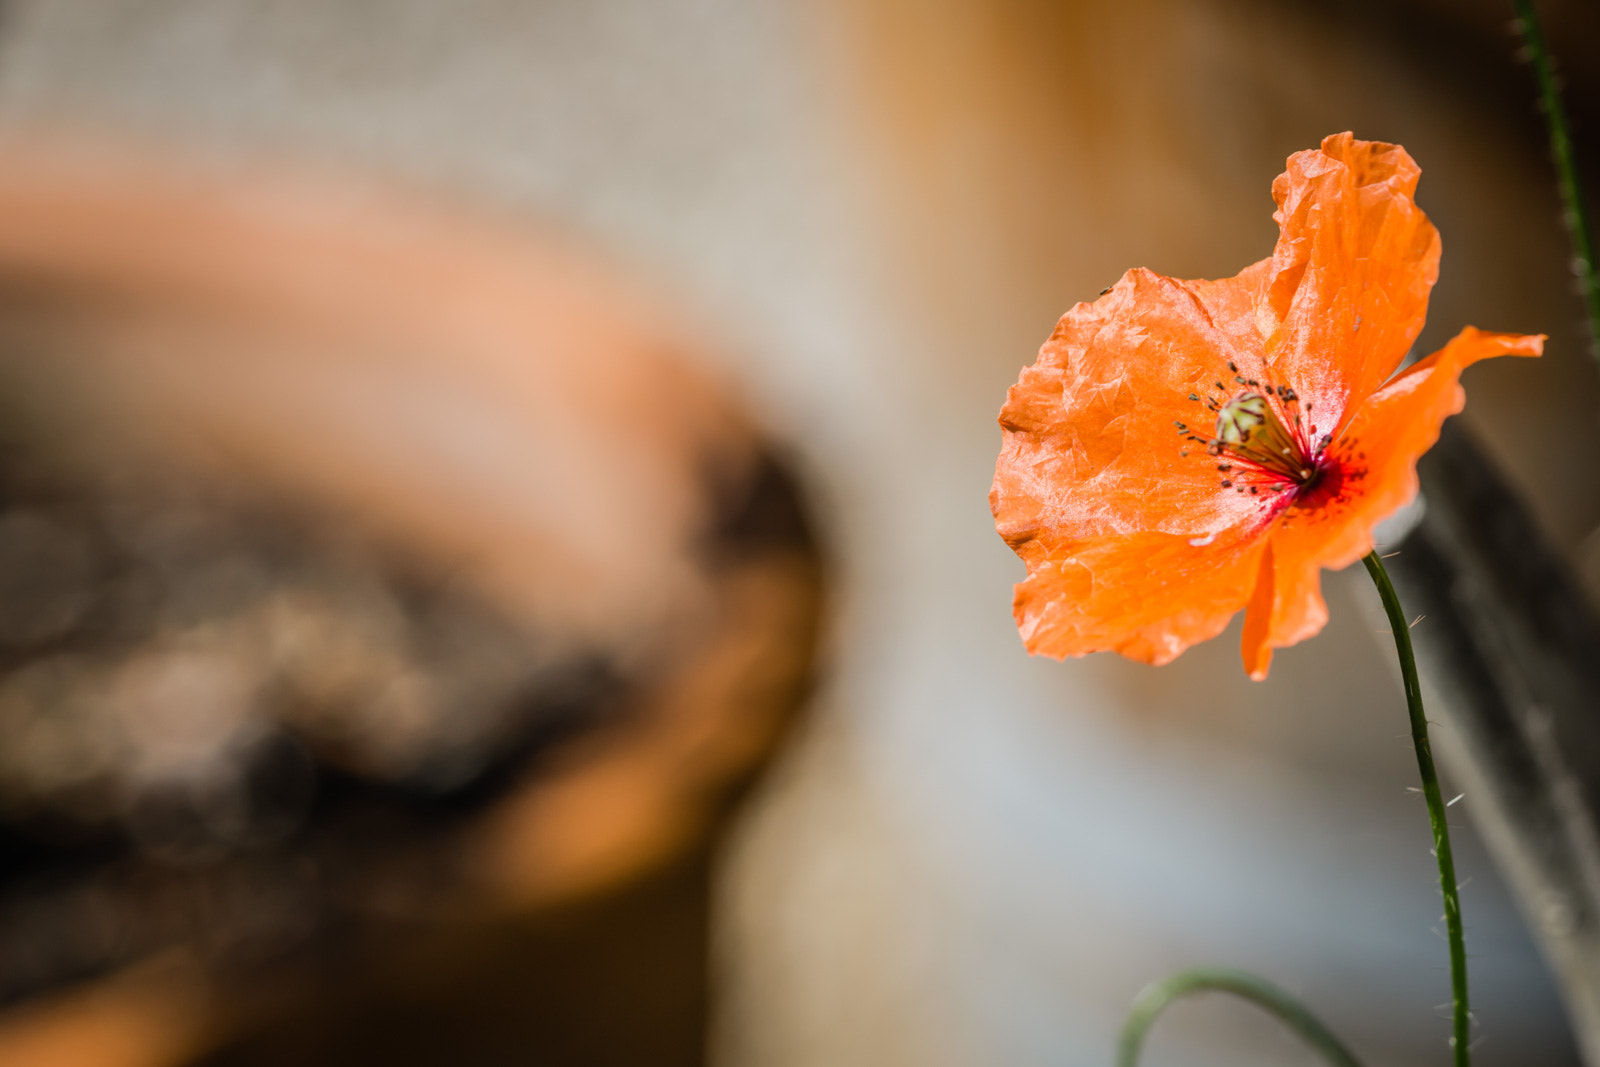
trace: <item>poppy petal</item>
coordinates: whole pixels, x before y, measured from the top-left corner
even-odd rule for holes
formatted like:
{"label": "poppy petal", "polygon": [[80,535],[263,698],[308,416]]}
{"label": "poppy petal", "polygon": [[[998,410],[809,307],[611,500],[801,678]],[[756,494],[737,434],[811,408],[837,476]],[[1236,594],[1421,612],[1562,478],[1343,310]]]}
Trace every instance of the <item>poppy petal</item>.
{"label": "poppy petal", "polygon": [[1061,543],[1155,531],[1189,538],[1259,521],[1266,513],[1262,502],[1223,491],[1215,459],[1191,435],[1210,435],[1215,417],[1200,398],[1218,392],[1230,359],[1259,362],[1259,343],[1251,309],[1265,271],[1261,264],[1232,279],[1214,282],[1183,282],[1142,270],[1131,271],[1098,302],[1078,305],[1064,315],[1034,363],[1011,389],[999,420],[1006,432],[990,500],[1000,534],[1015,548],[1045,532]]}
{"label": "poppy petal", "polygon": [[1275,568],[1270,543],[1260,559],[1259,571],[1252,594],[1247,606],[1242,636],[1242,653],[1245,669],[1252,679],[1261,680],[1265,678],[1272,658],[1272,647],[1269,641],[1272,611],[1276,599]]}
{"label": "poppy petal", "polygon": [[1407,353],[1423,325],[1430,291],[1437,278],[1440,244],[1437,232],[1413,200],[1420,170],[1403,148],[1386,143],[1361,141],[1344,132],[1325,138],[1320,148],[1294,154],[1273,186],[1280,232],[1259,323],[1272,375],[1295,389],[1311,410],[1310,422],[1320,428],[1312,437],[1337,436],[1359,403],[1389,377]]}
{"label": "poppy petal", "polygon": [[1014,616],[1028,652],[1062,658],[1112,649],[1130,658],[1157,665],[1171,661],[1187,647],[1218,634],[1247,599],[1267,544],[1264,528],[1230,530],[1207,542],[1160,533],[1139,533],[1048,550],[1039,541],[1030,546],[1038,558],[1029,559],[1029,577],[1015,587]]}
{"label": "poppy petal", "polygon": [[1320,590],[1320,567],[1305,566],[1303,561],[1293,557],[1284,559],[1274,545],[1268,545],[1247,611],[1242,638],[1242,656],[1246,671],[1253,680],[1264,680],[1267,676],[1274,648],[1290,646],[1317,634],[1327,622],[1328,611]]}

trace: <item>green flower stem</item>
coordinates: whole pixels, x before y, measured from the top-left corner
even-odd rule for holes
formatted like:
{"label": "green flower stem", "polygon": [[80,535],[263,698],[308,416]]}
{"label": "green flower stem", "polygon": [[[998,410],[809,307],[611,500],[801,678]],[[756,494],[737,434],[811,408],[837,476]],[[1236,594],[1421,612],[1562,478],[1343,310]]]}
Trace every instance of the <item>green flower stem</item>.
{"label": "green flower stem", "polygon": [[1571,140],[1560,98],[1559,85],[1532,0],[1514,0],[1520,29],[1528,49],[1539,90],[1564,210],[1563,217],[1574,251],[1574,269],[1578,276],[1588,318],[1591,354],[1600,361],[1600,283]]}
{"label": "green flower stem", "polygon": [[1449,943],[1453,1012],[1453,1035],[1451,1041],[1456,1067],[1468,1067],[1470,1061],[1469,1040],[1470,1015],[1468,1002],[1467,967],[1458,890],[1444,804],[1430,744],[1408,624],[1398,597],[1376,551],[1365,556],[1364,563],[1376,586],[1391,625],[1401,669],[1413,741],[1433,835]]}
{"label": "green flower stem", "polygon": [[1145,1036],[1158,1015],[1172,1002],[1190,993],[1215,991],[1234,994],[1254,1003],[1286,1024],[1335,1067],[1360,1067],[1359,1061],[1327,1028],[1294,998],[1279,988],[1247,972],[1218,968],[1199,968],[1180,972],[1147,987],[1136,999],[1119,1041],[1117,1067],[1135,1067]]}

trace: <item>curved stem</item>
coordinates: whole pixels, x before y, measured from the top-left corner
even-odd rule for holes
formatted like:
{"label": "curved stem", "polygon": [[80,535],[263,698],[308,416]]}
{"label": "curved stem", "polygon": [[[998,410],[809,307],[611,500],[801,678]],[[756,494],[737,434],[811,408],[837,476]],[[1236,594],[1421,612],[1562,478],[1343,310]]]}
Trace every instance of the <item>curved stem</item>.
{"label": "curved stem", "polygon": [[1432,755],[1408,624],[1394,588],[1375,550],[1364,558],[1365,565],[1377,588],[1393,632],[1401,669],[1413,741],[1432,830],[1444,906],[1449,948],[1453,1009],[1453,1035],[1451,1041],[1456,1067],[1468,1067],[1470,1059],[1469,1044],[1470,1011],[1468,1003],[1467,968],[1457,882],[1446,818],[1446,811]]}
{"label": "curved stem", "polygon": [[1251,1001],[1286,1024],[1335,1067],[1360,1067],[1359,1061],[1326,1027],[1292,996],[1270,983],[1246,972],[1220,968],[1199,968],[1180,972],[1147,987],[1136,999],[1119,1041],[1117,1067],[1135,1067],[1145,1036],[1158,1015],[1175,1000],[1190,993],[1212,991],[1230,993]]}
{"label": "curved stem", "polygon": [[1532,0],[1514,0],[1520,30],[1525,41],[1538,85],[1564,210],[1563,217],[1574,250],[1574,268],[1579,281],[1589,324],[1591,354],[1600,361],[1600,283],[1570,136],[1560,98],[1559,85]]}

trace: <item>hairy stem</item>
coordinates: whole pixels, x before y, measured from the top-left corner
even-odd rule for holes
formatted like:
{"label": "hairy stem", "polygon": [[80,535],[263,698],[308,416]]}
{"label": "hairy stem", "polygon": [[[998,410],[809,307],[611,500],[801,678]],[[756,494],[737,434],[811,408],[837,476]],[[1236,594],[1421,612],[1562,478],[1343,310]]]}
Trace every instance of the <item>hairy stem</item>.
{"label": "hairy stem", "polygon": [[1468,1067],[1470,1060],[1470,1018],[1464,938],[1457,883],[1443,799],[1430,744],[1408,624],[1398,597],[1376,551],[1365,556],[1364,563],[1376,586],[1391,625],[1401,669],[1413,742],[1433,835],[1449,945],[1453,1012],[1452,1044],[1455,1067]]}
{"label": "hairy stem", "polygon": [[1563,218],[1574,250],[1574,269],[1579,281],[1588,319],[1591,354],[1600,361],[1600,278],[1597,274],[1592,241],[1585,211],[1571,139],[1560,97],[1559,84],[1532,0],[1514,0],[1520,30],[1533,66],[1545,118],[1563,206]]}
{"label": "hairy stem", "polygon": [[1326,1027],[1295,999],[1279,988],[1247,972],[1218,968],[1198,968],[1179,972],[1146,988],[1135,1001],[1119,1040],[1117,1067],[1135,1067],[1146,1035],[1156,1018],[1168,1005],[1187,994],[1212,991],[1229,993],[1251,1001],[1283,1022],[1335,1067],[1360,1067],[1359,1061]]}

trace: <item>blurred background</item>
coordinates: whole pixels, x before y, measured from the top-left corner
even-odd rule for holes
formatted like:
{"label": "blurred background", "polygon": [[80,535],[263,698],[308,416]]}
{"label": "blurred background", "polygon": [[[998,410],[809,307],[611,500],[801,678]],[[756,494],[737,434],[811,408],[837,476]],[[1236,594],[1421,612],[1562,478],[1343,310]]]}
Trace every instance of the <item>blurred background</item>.
{"label": "blurred background", "polygon": [[[1272,251],[1271,184],[1287,156],[1341,129],[1407,146],[1446,249],[1422,352],[1466,326],[1551,335],[1543,361],[1473,369],[1463,418],[1588,589],[1600,591],[1600,468],[1590,461],[1600,403],[1531,82],[1499,2],[891,0],[456,0],[6,1],[0,15],[0,1064],[702,1064],[759,1067],[1105,1064],[1129,999],[1171,968],[1211,962],[1253,968],[1305,998],[1371,1064],[1442,1063],[1448,990],[1435,877],[1399,688],[1360,572],[1327,576],[1328,630],[1279,656],[1266,684],[1243,677],[1236,626],[1159,671],[1113,658],[1030,662],[1008,615],[1021,566],[994,533],[987,506],[1003,394],[1063,312],[1137,265],[1180,277],[1225,277]],[[1580,1063],[1558,989],[1476,833],[1471,795],[1455,806],[1482,1065]],[[1270,1019],[1215,997],[1177,1006],[1155,1032],[1146,1063],[1239,1066],[1312,1062]],[[1578,0],[1542,3],[1591,175],[1600,172],[1600,17]]]}

